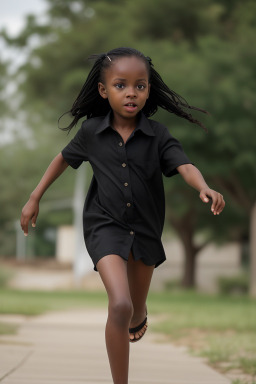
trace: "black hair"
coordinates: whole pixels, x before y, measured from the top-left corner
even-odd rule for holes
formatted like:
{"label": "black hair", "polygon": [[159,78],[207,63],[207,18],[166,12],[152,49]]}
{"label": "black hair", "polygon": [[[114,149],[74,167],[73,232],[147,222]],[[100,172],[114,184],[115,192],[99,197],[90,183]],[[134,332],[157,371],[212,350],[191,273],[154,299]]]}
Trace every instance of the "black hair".
{"label": "black hair", "polygon": [[199,121],[194,119],[192,115],[186,112],[186,109],[191,109],[206,113],[209,113],[202,109],[189,105],[186,100],[174,92],[166,85],[157,71],[153,68],[153,64],[151,58],[146,56],[136,49],[121,47],[102,54],[92,55],[89,59],[94,59],[94,64],[78,96],[74,102],[70,111],[68,111],[74,118],[68,126],[60,129],[70,131],[82,117],[92,118],[93,117],[103,116],[107,114],[111,108],[108,99],[103,99],[100,95],[98,89],[98,82],[104,82],[104,73],[112,64],[116,60],[122,57],[136,56],[145,62],[149,75],[149,83],[151,84],[149,96],[142,110],[145,116],[149,117],[155,114],[159,107],[200,126],[206,130],[205,126]]}

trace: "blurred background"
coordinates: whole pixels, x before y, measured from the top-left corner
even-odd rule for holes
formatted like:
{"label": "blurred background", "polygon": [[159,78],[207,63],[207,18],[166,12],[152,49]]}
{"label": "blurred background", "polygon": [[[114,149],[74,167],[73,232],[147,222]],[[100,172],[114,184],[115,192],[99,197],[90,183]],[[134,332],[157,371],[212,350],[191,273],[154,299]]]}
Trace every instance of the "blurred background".
{"label": "blurred background", "polygon": [[[70,108],[92,65],[87,59],[91,54],[105,52],[117,46],[131,46],[150,56],[156,69],[168,85],[191,104],[209,111],[210,116],[194,113],[208,128],[208,134],[200,128],[161,110],[153,118],[167,125],[172,134],[180,140],[188,156],[201,171],[209,185],[225,196],[226,208],[218,218],[212,215],[209,206],[202,204],[196,192],[185,184],[181,177],[165,178],[166,202],[166,224],[163,238],[168,261],[156,270],[152,286],[156,291],[179,286],[197,289],[206,292],[232,292],[256,294],[256,248],[255,244],[256,218],[255,164],[256,160],[255,140],[256,28],[256,3],[252,0],[138,0],[123,1],[111,0],[41,0],[21,2],[10,0],[1,4],[0,29],[0,109],[1,117],[0,142],[0,284],[25,289],[49,289],[78,287],[102,288],[85,249],[81,232],[82,219],[81,214],[84,199],[92,174],[90,166],[84,165],[77,171],[69,169],[51,187],[42,199],[36,231],[31,229],[28,238],[24,237],[19,225],[21,209],[52,159],[72,138],[77,129],[68,136],[58,129],[58,118]],[[67,124],[65,118],[60,124]]]}

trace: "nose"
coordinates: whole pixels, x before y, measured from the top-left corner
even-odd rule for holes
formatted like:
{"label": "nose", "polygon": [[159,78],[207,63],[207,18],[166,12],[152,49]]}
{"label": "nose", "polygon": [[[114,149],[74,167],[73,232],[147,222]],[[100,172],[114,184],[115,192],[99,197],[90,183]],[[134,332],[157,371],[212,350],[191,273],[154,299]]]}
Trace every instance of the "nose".
{"label": "nose", "polygon": [[137,93],[135,88],[131,86],[129,87],[127,87],[127,89],[126,96],[131,98],[135,98],[137,97]]}

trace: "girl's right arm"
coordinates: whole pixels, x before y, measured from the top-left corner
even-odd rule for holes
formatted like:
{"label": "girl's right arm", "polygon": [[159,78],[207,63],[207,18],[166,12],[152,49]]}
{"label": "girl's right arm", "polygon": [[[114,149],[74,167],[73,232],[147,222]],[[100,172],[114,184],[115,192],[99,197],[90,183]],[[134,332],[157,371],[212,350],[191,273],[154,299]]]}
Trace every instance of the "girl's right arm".
{"label": "girl's right arm", "polygon": [[54,159],[49,166],[43,176],[41,180],[33,192],[31,193],[30,198],[24,207],[23,207],[20,221],[22,230],[24,231],[24,235],[27,236],[28,234],[28,226],[30,219],[34,228],[36,225],[36,221],[39,211],[39,203],[44,193],[47,189],[64,171],[68,167],[68,163],[64,159],[60,152]]}

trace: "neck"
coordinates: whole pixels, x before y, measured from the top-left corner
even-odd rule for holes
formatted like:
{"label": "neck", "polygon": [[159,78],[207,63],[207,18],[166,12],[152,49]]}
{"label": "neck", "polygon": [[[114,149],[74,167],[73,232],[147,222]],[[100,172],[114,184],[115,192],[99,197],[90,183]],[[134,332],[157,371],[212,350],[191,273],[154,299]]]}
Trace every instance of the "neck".
{"label": "neck", "polygon": [[137,116],[131,118],[127,118],[121,117],[121,116],[114,113],[113,112],[112,120],[112,124],[115,129],[117,128],[120,129],[135,129],[137,121]]}

